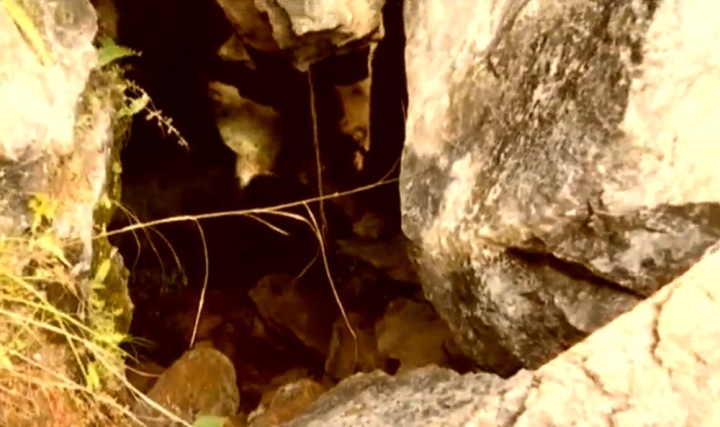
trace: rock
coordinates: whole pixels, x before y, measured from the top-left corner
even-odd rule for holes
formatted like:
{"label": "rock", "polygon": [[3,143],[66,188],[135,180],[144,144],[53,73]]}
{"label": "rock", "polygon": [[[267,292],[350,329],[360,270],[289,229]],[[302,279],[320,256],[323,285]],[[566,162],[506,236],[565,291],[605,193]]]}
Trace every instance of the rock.
{"label": "rock", "polygon": [[[720,77],[710,70],[720,54],[716,47],[720,32],[705,17],[720,10],[697,1],[621,3],[606,1],[544,4],[509,0],[493,9],[489,0],[477,2],[470,9],[450,2],[406,1],[405,12],[407,77],[410,103],[400,179],[404,231],[411,240],[427,296],[454,331],[458,342],[484,369],[508,375],[520,367],[536,368],[685,272],[720,235],[720,224],[717,220],[720,194],[719,153],[711,139],[720,113],[715,101],[720,90]],[[505,9],[520,11],[515,18],[496,25]]]}
{"label": "rock", "polygon": [[305,410],[307,407],[321,396],[325,390],[321,385],[310,379],[305,378],[295,382],[284,385],[264,396],[258,409],[248,416],[248,425],[251,427],[270,427],[277,426],[290,421]]}
{"label": "rock", "polygon": [[363,47],[380,40],[383,36],[382,19],[382,8],[385,0],[342,0],[304,1],[232,0],[217,0],[237,32],[249,45],[258,50],[268,52],[284,51],[288,54],[294,66],[304,72],[314,63],[333,55],[340,55]]}
{"label": "rock", "polygon": [[116,0],[90,0],[97,14],[98,30],[98,38],[106,38],[116,39],[118,30],[118,21],[119,17],[115,3]]}
{"label": "rock", "polygon": [[496,407],[502,397],[491,397],[494,393],[501,394],[504,384],[500,378],[490,374],[470,375],[462,376],[453,371],[435,366],[428,366],[393,377],[379,371],[367,374],[358,374],[343,381],[320,398],[303,414],[282,427],[292,427],[332,425],[337,427],[362,425],[375,427],[384,426],[462,426],[476,408],[483,402]]}
{"label": "rock", "polygon": [[220,48],[217,53],[220,58],[225,61],[236,62],[242,63],[250,69],[254,71],[256,67],[242,41],[237,34],[233,33]]}
{"label": "rock", "polygon": [[[102,351],[102,363],[93,366],[108,394],[116,392],[117,384],[105,374],[120,371],[123,364],[111,337],[120,337],[128,330],[133,308],[127,292],[127,271],[120,256],[101,235],[115,206],[119,188],[118,142],[113,134],[124,121],[117,116],[123,89],[117,71],[99,68],[93,41],[97,31],[97,16],[88,0],[46,2],[21,0],[0,5],[0,141],[0,294],[4,297],[0,334],[2,367],[0,371],[0,387],[14,393],[4,393],[0,401],[0,425],[26,426],[49,425],[93,426],[99,423],[102,402],[81,403],[71,391],[85,383],[78,362],[92,359],[95,352]],[[97,342],[95,335],[110,339]]]}
{"label": "rock", "polygon": [[255,0],[216,0],[235,30],[241,41],[256,50],[267,52],[277,52],[279,47],[273,36],[273,28],[268,20],[267,14],[259,11],[255,4]]}
{"label": "rock", "polygon": [[720,273],[720,245],[715,244],[698,263],[683,275],[632,310],[539,370],[535,375],[535,385],[525,401],[525,409],[517,418],[515,425],[523,427],[542,425],[574,425],[580,417],[592,425],[674,426],[711,425],[718,422],[717,403],[720,396],[720,346],[720,298],[720,289],[716,279]]}
{"label": "rock", "polygon": [[308,347],[324,357],[327,355],[332,332],[332,328],[337,312],[330,289],[324,284],[319,288],[287,274],[271,274],[262,278],[249,294],[264,319],[272,325],[291,331],[296,337]]}
{"label": "rock", "polygon": [[[368,77],[357,82],[343,85],[334,85],[333,89],[342,106],[342,118],[338,124],[338,130],[356,144],[357,148],[355,152],[355,166],[358,171],[364,170],[364,157],[370,149],[370,95],[371,91],[372,77]],[[372,63],[370,58],[368,64]]]}
{"label": "rock", "polygon": [[242,97],[236,87],[215,81],[210,83],[209,88],[210,97],[214,104],[217,126],[224,143],[237,154],[236,167],[236,173],[241,188],[246,187],[253,178],[264,175],[273,175],[273,168],[281,146],[281,122],[279,114],[271,107],[261,105],[249,99]]}
{"label": "rock", "polygon": [[720,273],[720,244],[713,247],[700,262],[677,280],[571,349],[535,372],[522,370],[507,381],[488,373],[460,375],[450,370],[429,366],[392,377],[382,373],[360,374],[347,379],[321,397],[303,414],[282,427],[338,426],[468,426],[575,426],[581,419],[583,425],[604,426],[710,426],[719,421],[716,401],[720,398],[720,290],[716,279]]}
{"label": "rock", "polygon": [[159,377],[165,370],[165,368],[151,361],[143,361],[145,362],[135,364],[126,368],[126,377],[129,383],[141,393],[147,393],[153,386]]}
{"label": "rock", "polygon": [[353,312],[348,312],[347,317],[356,337],[356,342],[350,332],[344,319],[340,316],[333,325],[333,333],[325,366],[325,373],[334,380],[340,380],[359,372],[371,372],[377,369],[385,369],[384,361],[378,353],[374,321],[359,313]]}
{"label": "rock", "polygon": [[402,282],[413,283],[420,283],[411,261],[408,256],[407,246],[408,242],[405,236],[400,235],[391,239],[385,240],[361,239],[342,239],[337,241],[341,253],[348,256],[353,256],[369,263],[392,279]]}
{"label": "rock", "polygon": [[399,361],[399,370],[404,371],[433,364],[450,368],[445,343],[453,341],[453,335],[446,323],[440,318],[429,303],[400,298],[390,302],[383,318],[376,324],[377,345],[379,354],[386,358],[393,359]]}
{"label": "rock", "polygon": [[[162,374],[153,387],[146,396],[183,421],[191,423],[200,415],[206,415],[224,417],[234,415],[237,411],[239,404],[239,394],[234,367],[228,358],[218,351],[208,346],[203,345],[188,351]],[[132,411],[150,427],[179,426],[183,424],[169,418],[143,400],[138,400]]]}

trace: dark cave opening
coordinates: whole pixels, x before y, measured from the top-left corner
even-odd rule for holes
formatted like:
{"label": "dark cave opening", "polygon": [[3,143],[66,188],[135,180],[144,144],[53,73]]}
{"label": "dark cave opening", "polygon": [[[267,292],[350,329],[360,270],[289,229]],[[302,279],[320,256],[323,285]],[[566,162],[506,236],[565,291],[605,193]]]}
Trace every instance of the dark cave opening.
{"label": "dark cave opening", "polygon": [[[336,128],[343,110],[332,88],[336,85],[351,85],[368,77],[368,49],[321,61],[310,69],[316,110],[313,118],[308,77],[283,60],[248,48],[254,67],[221,59],[216,52],[234,31],[216,2],[199,0],[183,2],[164,0],[147,3],[117,1],[117,42],[140,52],[141,56],[124,60],[127,76],[147,92],[153,103],[189,143],[185,148],[157,122],[138,114],[133,123],[130,137],[122,151],[122,208],[116,214],[110,229],[117,229],[136,221],[146,222],[182,215],[199,215],[267,207],[316,197],[313,124],[315,118],[326,193],[344,191],[397,177],[404,136],[404,108],[407,104],[403,51],[402,1],[389,1],[384,8],[385,36],[373,54],[370,114],[371,145],[360,173],[353,166],[353,143]],[[263,311],[283,314],[303,309],[293,305],[298,294],[311,301],[311,309],[321,321],[307,334],[330,335],[338,312],[323,262],[319,261],[317,237],[307,224],[288,217],[260,213],[255,217],[232,215],[162,224],[114,239],[131,273],[130,293],[136,308],[130,333],[149,344],[131,346],[132,354],[166,368],[189,347],[203,284],[208,290],[194,341],[208,340],[232,360],[237,372],[243,410],[253,409],[266,389],[278,381],[301,375],[328,380],[323,342],[313,347],[313,338],[271,323],[260,315]],[[402,295],[421,299],[417,284],[394,282],[342,254],[339,242],[357,238],[357,223],[368,224],[374,240],[390,242],[402,237],[397,181],[342,198],[342,203],[324,202],[327,223],[326,250],[330,274],[346,311],[360,311],[373,318],[381,317],[390,299]],[[246,188],[240,188],[235,174],[235,153],[223,143],[208,94],[208,83],[219,80],[258,104],[272,106],[283,118],[283,142],[276,163],[277,175],[255,177]],[[283,297],[288,279],[306,271],[293,297]],[[306,206],[298,205],[283,210],[309,219]],[[391,373],[397,370],[397,360],[390,358],[378,365]],[[258,281],[273,276],[263,292],[251,294]],[[320,222],[319,203],[307,204]],[[302,173],[310,177],[305,183],[297,177]],[[285,232],[270,228],[264,221]]]}

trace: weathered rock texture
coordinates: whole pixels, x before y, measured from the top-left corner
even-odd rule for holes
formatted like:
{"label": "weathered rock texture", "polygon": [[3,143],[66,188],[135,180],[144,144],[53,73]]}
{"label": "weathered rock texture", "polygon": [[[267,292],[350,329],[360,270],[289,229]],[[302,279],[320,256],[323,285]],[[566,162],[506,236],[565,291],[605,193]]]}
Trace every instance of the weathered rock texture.
{"label": "weathered rock texture", "polygon": [[493,374],[460,374],[435,367],[428,367],[391,378],[383,373],[359,374],[344,381],[312,405],[307,412],[284,426],[288,427],[317,426],[437,426],[538,427],[587,425],[592,426],[712,426],[720,422],[717,402],[720,396],[720,288],[716,279],[720,273],[720,245],[715,245],[701,261],[677,280],[571,349],[535,372],[523,370],[506,381]]}
{"label": "weathered rock texture", "polygon": [[348,53],[381,39],[383,34],[381,11],[385,0],[216,0],[232,23],[237,34],[251,47],[257,50],[268,52],[283,51],[298,69],[305,71],[314,63],[336,54]]}
{"label": "weathered rock texture", "polygon": [[[92,42],[97,30],[95,11],[87,0],[45,2],[22,0],[0,4],[0,181],[0,299],[3,308],[0,331],[0,351],[3,361],[0,371],[0,387],[14,393],[3,393],[0,415],[1,425],[97,425],[104,416],[99,412],[83,415],[84,403],[71,390],[72,386],[52,386],[65,381],[83,383],[77,364],[78,360],[108,343],[95,343],[93,333],[115,336],[128,331],[132,307],[126,288],[127,273],[121,259],[104,238],[96,235],[108,223],[119,189],[117,155],[114,132],[120,96],[117,73],[96,70],[97,54]],[[122,362],[109,348],[103,355],[104,364],[118,364],[110,369],[119,369]],[[79,334],[72,345],[68,344],[68,334]],[[86,335],[77,325],[94,332]],[[24,381],[14,381],[19,373]]]}
{"label": "weathered rock texture", "polygon": [[170,413],[176,416],[175,420],[166,415],[148,402],[143,400],[138,401],[133,410],[148,427],[167,427],[184,425],[178,420],[193,423],[199,415],[225,417],[233,415],[237,412],[239,401],[239,393],[236,382],[236,375],[231,361],[219,351],[204,344],[188,351],[161,375],[152,389],[148,392],[147,397]]}
{"label": "weathered rock texture", "polygon": [[405,5],[406,53],[409,99],[406,145],[402,160],[401,189],[404,231],[416,245],[416,258],[427,295],[454,330],[457,338],[483,368],[507,375],[520,367],[535,368],[660,288],[694,264],[706,248],[720,238],[720,176],[717,170],[720,152],[712,136],[720,115],[717,103],[720,81],[714,65],[720,58],[720,28],[706,17],[720,13],[720,6],[695,0],[614,2],[609,0],[556,2],[514,1],[506,2],[478,1],[471,6],[451,1],[409,0]]}
{"label": "weathered rock texture", "polygon": [[211,82],[208,89],[213,104],[218,130],[224,142],[236,155],[236,173],[240,187],[246,187],[253,178],[263,175],[272,175],[275,161],[281,145],[281,121],[279,115],[270,107],[261,105],[242,97],[235,87],[218,82]]}

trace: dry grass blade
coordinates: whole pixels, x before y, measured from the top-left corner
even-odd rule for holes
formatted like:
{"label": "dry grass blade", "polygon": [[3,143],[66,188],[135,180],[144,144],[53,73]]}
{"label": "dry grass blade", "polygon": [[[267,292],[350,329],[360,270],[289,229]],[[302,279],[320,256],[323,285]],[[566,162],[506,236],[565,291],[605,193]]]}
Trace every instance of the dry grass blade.
{"label": "dry grass blade", "polygon": [[357,335],[351,325],[337,290],[332,276],[327,258],[323,236],[322,236],[316,220],[309,206],[306,204],[305,206],[309,216],[312,221],[313,229],[315,232],[319,243],[326,275],[335,299],[344,321],[353,339],[354,347],[354,359],[352,364],[354,368],[357,363],[359,350],[358,349]]}
{"label": "dry grass blade", "polygon": [[230,211],[217,212],[194,215],[182,215],[150,221],[140,224],[130,225],[116,230],[99,233],[95,238],[101,238],[119,234],[146,227],[150,227],[165,224],[206,219],[210,219],[231,216],[246,216],[256,214],[278,212],[290,208],[302,206],[308,204],[351,195],[370,190],[379,186],[397,182],[397,179],[391,179],[360,187],[349,191],[338,192],[320,197],[308,198],[303,200],[281,204],[275,206],[259,208]]}
{"label": "dry grass blade", "polygon": [[201,225],[198,220],[194,221],[198,229],[202,241],[203,249],[205,271],[204,273],[203,284],[200,297],[198,303],[198,307],[196,311],[196,316],[194,322],[193,330],[189,346],[191,349],[194,345],[200,320],[205,301],[209,278],[209,257],[205,235]]}
{"label": "dry grass blade", "polygon": [[[182,264],[174,248],[167,238],[154,227],[148,227],[148,229],[157,235],[165,244],[168,249],[169,249],[178,268],[182,269]],[[161,274],[165,276],[165,268],[163,260],[148,231],[143,228],[146,239],[157,259],[161,269]],[[140,220],[132,210],[124,206],[120,202],[114,201],[114,205],[122,211],[126,216],[137,224],[141,224]],[[136,233],[133,232],[138,251],[134,260],[131,271],[135,270],[141,254],[141,245],[140,240]]]}
{"label": "dry grass blade", "polygon": [[324,209],[322,167],[321,155],[319,142],[315,94],[311,70],[308,70],[307,74],[308,76],[309,92],[311,116],[313,133],[313,140],[317,177],[317,184],[319,209],[322,223],[322,228],[320,229],[320,233],[323,238],[328,229]]}

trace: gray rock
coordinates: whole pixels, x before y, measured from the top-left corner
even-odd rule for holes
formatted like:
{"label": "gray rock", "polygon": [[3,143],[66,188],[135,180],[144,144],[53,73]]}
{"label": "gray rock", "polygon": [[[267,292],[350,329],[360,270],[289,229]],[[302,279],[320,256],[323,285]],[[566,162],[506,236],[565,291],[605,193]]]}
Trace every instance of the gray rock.
{"label": "gray rock", "polygon": [[[85,89],[92,68],[96,62],[96,55],[92,40],[97,29],[94,11],[87,1],[58,3],[57,7],[69,14],[71,20],[67,23],[58,22],[61,14],[56,14],[53,7],[43,7],[31,1],[20,1],[19,5],[24,9],[40,33],[46,38],[41,46],[36,47],[29,44],[4,7],[0,12],[0,105],[5,106],[0,123],[0,228],[5,235],[16,235],[30,225],[26,215],[29,196],[34,193],[46,192],[55,171],[52,164],[80,149],[85,153],[103,148],[107,141],[95,140],[96,147],[84,147],[76,141],[74,131],[78,116],[76,107],[81,94]],[[96,156],[88,159],[89,170],[85,171],[91,178],[104,172],[105,162],[96,164],[91,160],[100,159]],[[91,232],[92,220],[86,217],[80,220],[82,224],[68,227],[81,228],[86,235]],[[92,212],[93,203],[87,203],[82,210],[82,216]],[[104,176],[92,183],[96,187],[102,187]],[[93,188],[96,194],[88,195],[98,197],[100,189]]]}
{"label": "gray rock", "polygon": [[[8,256],[15,257],[15,272],[37,259],[39,252],[31,248],[30,237],[50,236],[63,248],[80,306],[88,310],[73,309],[73,313],[91,317],[95,315],[114,317],[120,333],[128,332],[132,307],[126,287],[127,274],[120,256],[110,246],[106,238],[99,238],[95,232],[107,224],[115,207],[109,199],[119,199],[119,149],[114,137],[115,125],[122,121],[116,118],[122,89],[116,73],[96,69],[97,54],[92,42],[97,30],[96,15],[89,1],[59,1],[51,4],[28,1],[18,2],[40,35],[43,43],[32,44],[4,8],[0,8],[0,106],[4,107],[0,121],[0,236],[12,238],[22,246],[12,251],[4,249],[3,266],[10,269]],[[102,313],[93,313],[88,301],[94,269],[103,264],[108,267],[101,279],[105,285],[101,298],[108,297]],[[33,225],[43,225],[33,231]]]}
{"label": "gray rock", "polygon": [[[68,388],[49,385],[42,377],[48,373],[85,385],[77,364],[91,353],[112,344],[94,342],[87,346],[88,334],[68,345],[69,339],[61,334],[50,334],[45,324],[52,317],[52,327],[82,335],[85,326],[106,338],[128,332],[132,308],[127,289],[127,272],[120,256],[97,231],[104,229],[115,207],[109,200],[118,198],[119,180],[118,149],[114,136],[121,91],[115,71],[96,69],[97,53],[92,43],[97,31],[97,16],[88,0],[67,0],[45,1],[19,0],[0,3],[0,185],[0,292],[3,296],[3,323],[0,339],[6,357],[16,351],[23,351],[15,369],[22,370],[28,381],[10,386],[15,392],[4,397],[0,406],[0,425],[24,426],[69,424],[78,425],[98,425],[99,410],[78,419]],[[119,370],[123,362],[120,355],[104,352],[97,367]],[[108,394],[119,386],[109,381],[106,369],[96,369]],[[9,383],[5,374],[2,387],[7,388]],[[17,396],[35,396],[29,400]]]}
{"label": "gray rock", "polygon": [[380,40],[384,36],[382,16],[383,0],[216,0],[223,9],[239,35],[247,43],[257,49],[268,51],[282,50],[288,54],[294,66],[303,71],[316,62],[333,55],[348,53]]}
{"label": "gray rock", "polygon": [[[453,329],[460,344],[486,369],[506,375],[521,367],[536,368],[686,271],[720,235],[720,174],[717,169],[720,153],[713,139],[720,112],[715,101],[720,93],[720,78],[711,67],[720,58],[718,26],[703,17],[720,12],[720,7],[695,0],[617,2],[606,0],[575,2],[478,1],[473,4],[411,0],[405,5],[406,57],[409,96],[406,144],[402,158],[401,191],[404,231],[411,240],[427,296]],[[515,19],[503,10],[520,10]]]}
{"label": "gray rock", "polygon": [[507,381],[486,373],[461,375],[438,367],[425,367],[393,378],[383,373],[359,374],[345,380],[309,407],[306,412],[284,427],[345,426],[392,427],[448,426],[506,427],[617,426],[649,427],[714,426],[720,421],[717,405],[720,393],[720,287],[716,279],[720,273],[720,245],[715,245],[700,262],[675,281],[535,372],[522,370]]}
{"label": "gray rock", "polygon": [[428,366],[393,377],[379,371],[369,374],[358,374],[345,380],[310,406],[307,413],[284,425],[284,427],[347,426],[399,426],[408,427],[431,426],[461,426],[481,407],[494,408],[497,412],[502,402],[505,411],[512,413],[520,409],[522,401],[530,387],[532,375],[525,371],[513,380],[519,391],[510,390],[508,384],[498,377],[490,374],[460,375],[450,370],[433,366]]}

